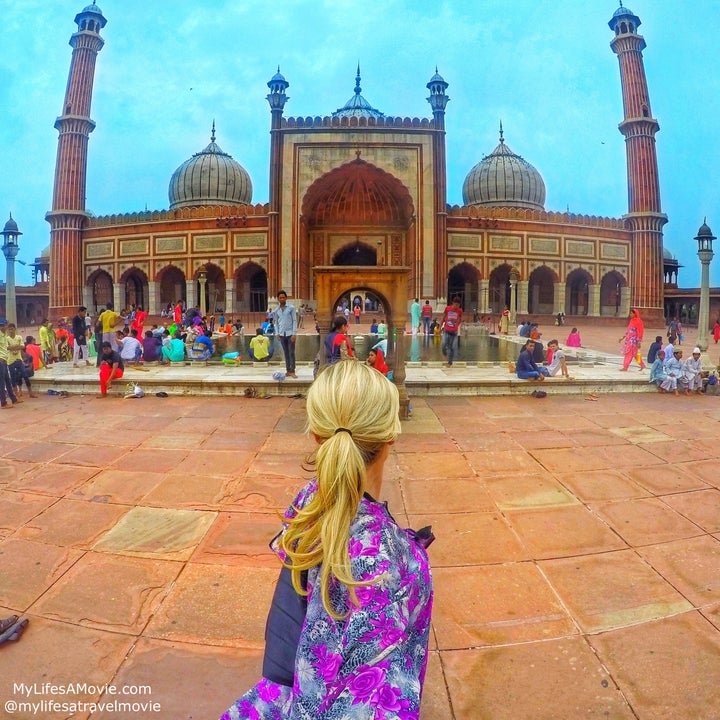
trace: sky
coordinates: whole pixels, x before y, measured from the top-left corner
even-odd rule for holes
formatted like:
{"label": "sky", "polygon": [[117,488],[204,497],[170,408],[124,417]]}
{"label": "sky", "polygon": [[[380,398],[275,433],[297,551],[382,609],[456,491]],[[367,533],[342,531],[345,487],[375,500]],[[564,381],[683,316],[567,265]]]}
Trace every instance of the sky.
{"label": "sky", "polygon": [[[219,146],[244,166],[253,180],[253,202],[268,202],[269,112],[266,83],[279,67],[290,84],[285,116],[326,116],[343,105],[353,94],[356,66],[360,62],[363,96],[376,108],[391,116],[431,117],[426,84],[437,68],[449,84],[446,117],[449,204],[462,204],[462,183],[470,169],[497,146],[500,120],[508,146],[540,170],[547,187],[546,209],[620,218],[627,210],[625,142],[617,127],[623,118],[618,62],[609,45],[614,35],[606,24],[619,4],[616,0],[363,0],[262,0],[171,0],[98,0],[108,24],[101,33],[106,43],[97,60],[91,117],[97,125],[89,140],[87,209],[97,215],[167,208],[169,178],[180,164],[207,145],[214,119]],[[704,219],[720,235],[720,195],[716,178],[720,160],[720,45],[720,0],[630,0],[626,3],[640,19],[651,108],[660,125],[657,141],[662,209],[668,215],[664,243],[683,266],[678,280],[681,287],[698,287],[700,272],[695,236]],[[12,214],[23,233],[19,258],[31,263],[49,243],[49,226],[43,218],[51,206],[57,138],[54,123],[62,108],[71,56],[68,40],[77,28],[72,19],[89,0],[0,0],[0,144],[4,161],[0,177],[0,223]],[[720,287],[720,257],[711,265],[711,285]],[[18,283],[30,284],[30,269],[17,266]],[[0,257],[0,277],[5,278],[5,259]]]}

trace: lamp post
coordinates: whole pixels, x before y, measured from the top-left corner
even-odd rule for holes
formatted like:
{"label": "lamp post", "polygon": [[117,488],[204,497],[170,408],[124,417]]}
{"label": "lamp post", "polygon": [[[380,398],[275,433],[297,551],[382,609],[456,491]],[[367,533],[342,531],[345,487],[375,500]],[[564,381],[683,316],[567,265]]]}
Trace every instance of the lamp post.
{"label": "lamp post", "polygon": [[701,265],[700,304],[698,322],[698,339],[697,344],[701,351],[703,358],[703,367],[711,366],[707,353],[709,338],[709,267],[714,255],[712,244],[715,237],[706,223],[705,219],[695,238],[698,244],[698,255]]}
{"label": "lamp post", "polygon": [[2,251],[6,259],[6,316],[9,323],[17,324],[17,316],[15,286],[15,260],[19,251],[18,240],[23,233],[19,231],[17,224],[10,213],[10,218],[6,223],[2,232],[3,238]]}

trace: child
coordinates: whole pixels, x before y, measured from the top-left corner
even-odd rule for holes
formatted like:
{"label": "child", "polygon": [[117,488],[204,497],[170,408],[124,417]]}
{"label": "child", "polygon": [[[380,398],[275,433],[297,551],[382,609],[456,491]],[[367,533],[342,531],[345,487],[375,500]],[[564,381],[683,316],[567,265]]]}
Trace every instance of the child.
{"label": "child", "polygon": [[249,354],[252,360],[260,362],[268,362],[272,355],[269,344],[268,338],[264,336],[262,327],[256,328],[256,336],[254,336],[250,342]]}

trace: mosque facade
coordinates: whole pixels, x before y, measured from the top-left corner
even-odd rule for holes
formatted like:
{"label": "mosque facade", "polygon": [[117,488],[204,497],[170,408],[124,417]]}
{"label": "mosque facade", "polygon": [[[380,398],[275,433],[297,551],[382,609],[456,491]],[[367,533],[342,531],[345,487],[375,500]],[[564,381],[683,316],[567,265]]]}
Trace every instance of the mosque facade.
{"label": "mosque facade", "polygon": [[353,95],[344,106],[323,117],[287,117],[284,113],[289,83],[279,70],[270,80],[269,202],[254,204],[252,180],[240,163],[220,147],[213,125],[208,145],[179,166],[169,181],[169,209],[96,217],[85,210],[88,139],[94,127],[90,112],[95,64],[104,42],[100,34],[107,21],[94,2],[74,17],[79,30],[71,36],[72,58],[63,112],[56,121],[59,137],[52,210],[46,215],[50,226],[50,314],[70,315],[80,303],[94,311],[112,300],[116,307],[141,305],[152,313],[177,300],[234,315],[264,311],[282,287],[296,303],[316,307],[324,275],[352,267],[346,290],[364,299],[389,297],[375,281],[380,270],[403,271],[409,304],[415,296],[439,309],[458,294],[466,311],[497,314],[507,306],[517,315],[541,317],[560,313],[591,318],[626,316],[631,307],[638,307],[647,320],[662,321],[664,276],[662,230],[667,218],[661,212],[655,140],[658,124],[652,115],[642,57],[645,41],[637,32],[641,19],[622,5],[610,19],[611,48],[618,57],[625,115],[619,127],[627,142],[628,214],[614,219],[545,209],[545,183],[537,168],[512,150],[501,128],[497,147],[470,169],[463,185],[463,206],[447,205],[445,122],[448,82],[436,71],[427,84],[431,115],[424,118],[389,117],[374,107],[363,97],[359,67]]}

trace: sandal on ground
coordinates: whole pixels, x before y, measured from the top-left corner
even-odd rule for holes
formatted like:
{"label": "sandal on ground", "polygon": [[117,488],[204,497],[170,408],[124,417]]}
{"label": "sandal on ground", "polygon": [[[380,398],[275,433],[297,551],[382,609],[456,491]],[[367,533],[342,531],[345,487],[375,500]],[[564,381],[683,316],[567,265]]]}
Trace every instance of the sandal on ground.
{"label": "sandal on ground", "polygon": [[4,619],[0,619],[0,633],[4,632],[18,621],[19,617],[17,615],[13,615]]}
{"label": "sandal on ground", "polygon": [[29,622],[27,618],[16,622],[3,632],[0,635],[0,645],[6,642],[15,642],[19,639]]}

